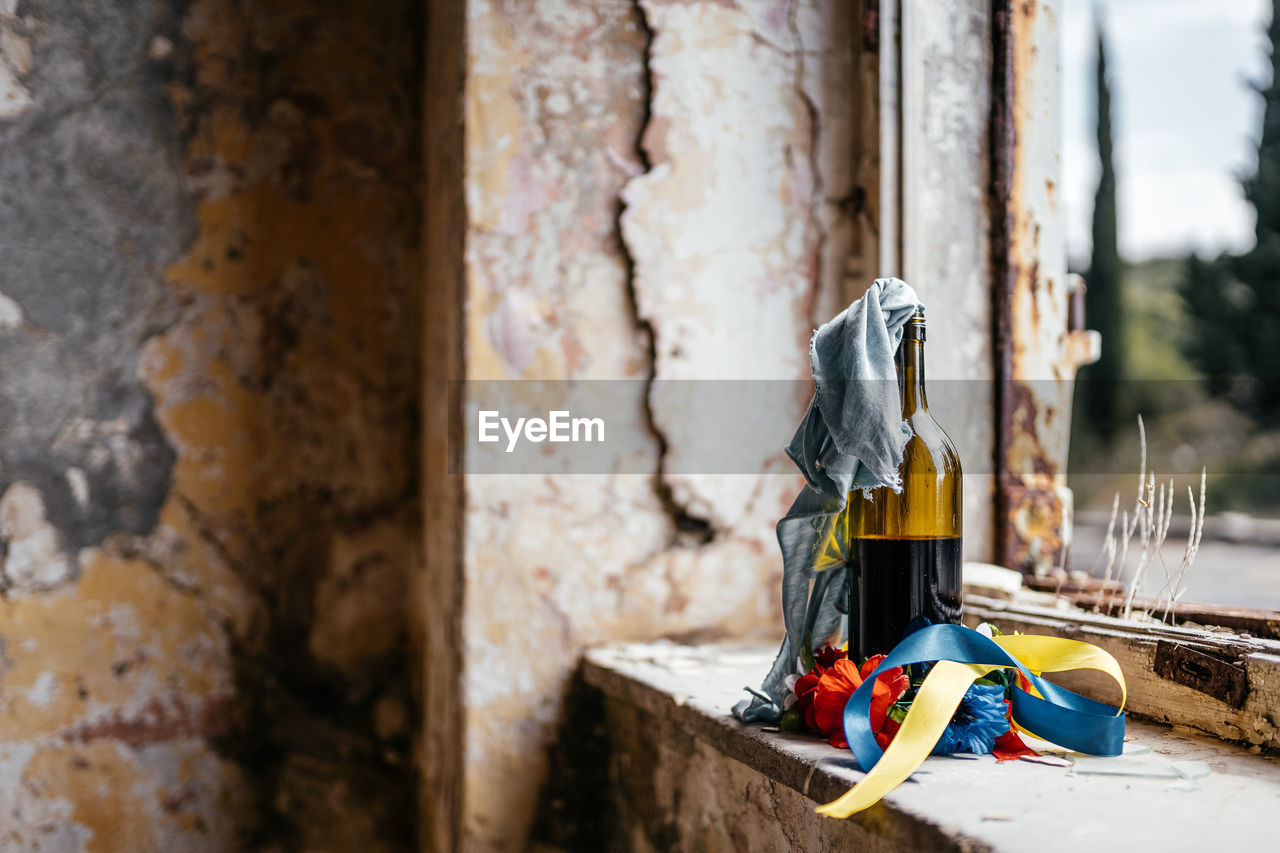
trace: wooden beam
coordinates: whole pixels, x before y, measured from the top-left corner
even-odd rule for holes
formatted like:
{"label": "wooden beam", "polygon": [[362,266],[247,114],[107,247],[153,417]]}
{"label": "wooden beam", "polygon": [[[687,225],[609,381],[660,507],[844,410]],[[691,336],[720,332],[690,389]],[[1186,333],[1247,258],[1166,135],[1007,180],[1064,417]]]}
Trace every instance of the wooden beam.
{"label": "wooden beam", "polygon": [[[971,626],[987,620],[1005,633],[1049,634],[1088,642],[1110,652],[1120,664],[1128,686],[1127,712],[1158,722],[1188,726],[1223,739],[1269,749],[1280,749],[1280,722],[1274,711],[1280,704],[1280,641],[1219,633],[1214,631],[1133,622],[1074,609],[1066,611],[1005,602],[969,595],[965,601],[965,622]],[[1173,645],[1210,657],[1223,664],[1243,670],[1243,697],[1212,687],[1215,673],[1206,671],[1200,679],[1180,677],[1169,660]],[[1115,702],[1119,699],[1110,680],[1090,671],[1055,674],[1051,680],[1100,701]]]}

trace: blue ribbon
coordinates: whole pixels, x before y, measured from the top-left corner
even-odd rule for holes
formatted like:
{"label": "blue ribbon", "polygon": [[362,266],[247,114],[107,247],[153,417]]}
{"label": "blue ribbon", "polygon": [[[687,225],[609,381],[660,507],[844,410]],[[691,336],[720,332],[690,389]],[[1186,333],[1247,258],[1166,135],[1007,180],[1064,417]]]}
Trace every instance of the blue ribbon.
{"label": "blue ribbon", "polygon": [[1103,756],[1114,756],[1122,753],[1125,727],[1125,715],[1112,706],[1086,698],[1034,675],[1015,658],[986,636],[961,625],[937,624],[922,628],[903,639],[853,694],[845,706],[843,720],[845,735],[857,763],[864,772],[869,772],[884,755],[871,730],[869,714],[874,685],[880,673],[895,667],[942,660],[1017,668],[1044,698],[1040,698],[1015,686],[1011,700],[1013,722],[1037,736],[1074,751]]}

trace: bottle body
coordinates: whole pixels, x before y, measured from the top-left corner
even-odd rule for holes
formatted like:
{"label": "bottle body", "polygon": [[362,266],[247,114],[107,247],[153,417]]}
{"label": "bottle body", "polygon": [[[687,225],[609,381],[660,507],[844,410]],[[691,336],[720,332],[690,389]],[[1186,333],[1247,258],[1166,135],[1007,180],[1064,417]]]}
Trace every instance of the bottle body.
{"label": "bottle body", "polygon": [[871,655],[888,652],[908,633],[927,624],[959,623],[962,594],[962,472],[959,457],[947,436],[928,411],[924,390],[923,358],[924,320],[919,314],[908,323],[898,358],[898,378],[903,401],[903,415],[911,432],[899,470],[903,488],[897,493],[888,487],[852,491],[848,497],[847,524],[849,571],[849,658],[858,663]]}

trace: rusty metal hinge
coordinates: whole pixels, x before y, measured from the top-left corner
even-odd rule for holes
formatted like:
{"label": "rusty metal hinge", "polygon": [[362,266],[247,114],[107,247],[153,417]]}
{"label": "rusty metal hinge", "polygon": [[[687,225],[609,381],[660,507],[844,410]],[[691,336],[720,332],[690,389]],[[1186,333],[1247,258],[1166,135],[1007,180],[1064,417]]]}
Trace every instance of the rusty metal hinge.
{"label": "rusty metal hinge", "polygon": [[1230,663],[1178,643],[1161,639],[1157,643],[1153,669],[1161,677],[1211,696],[1235,708],[1243,707],[1247,694],[1246,672],[1243,666]]}

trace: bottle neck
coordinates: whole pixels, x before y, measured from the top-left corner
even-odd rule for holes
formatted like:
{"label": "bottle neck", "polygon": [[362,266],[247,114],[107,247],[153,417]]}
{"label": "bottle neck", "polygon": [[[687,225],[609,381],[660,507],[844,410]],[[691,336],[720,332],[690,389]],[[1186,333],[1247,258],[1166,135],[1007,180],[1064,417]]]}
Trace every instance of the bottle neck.
{"label": "bottle neck", "polygon": [[903,409],[903,417],[907,418],[919,411],[928,411],[925,389],[924,345],[924,333],[923,324],[908,323],[898,354],[898,372]]}

